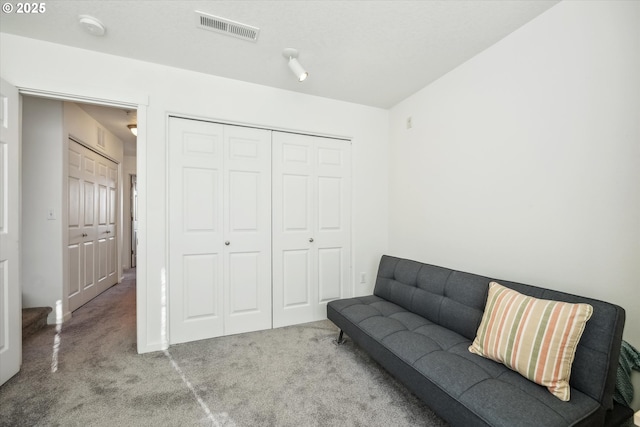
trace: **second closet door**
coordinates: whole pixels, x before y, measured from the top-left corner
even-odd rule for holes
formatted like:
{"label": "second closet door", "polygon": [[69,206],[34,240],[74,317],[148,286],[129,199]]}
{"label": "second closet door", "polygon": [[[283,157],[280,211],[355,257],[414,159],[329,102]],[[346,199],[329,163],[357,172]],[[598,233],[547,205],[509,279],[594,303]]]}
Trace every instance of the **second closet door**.
{"label": "second closet door", "polygon": [[278,132],[273,132],[273,326],[277,327],[319,320],[326,318],[326,305],[328,301],[349,295],[350,251],[350,141]]}
{"label": "second closet door", "polygon": [[271,144],[269,131],[171,117],[169,129],[169,211],[170,235],[169,308],[170,340],[172,344],[256,330],[271,328]]}
{"label": "second closet door", "polygon": [[69,270],[69,310],[73,311],[117,283],[117,262],[118,258],[116,224],[117,226],[118,199],[117,164],[69,138],[69,173],[67,181],[68,201],[68,243],[67,251]]}

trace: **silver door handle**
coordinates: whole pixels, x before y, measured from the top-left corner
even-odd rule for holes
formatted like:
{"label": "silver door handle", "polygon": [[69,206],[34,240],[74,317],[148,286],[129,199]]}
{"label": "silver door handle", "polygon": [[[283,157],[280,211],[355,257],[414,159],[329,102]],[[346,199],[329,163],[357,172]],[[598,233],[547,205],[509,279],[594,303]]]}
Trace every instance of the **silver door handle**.
{"label": "silver door handle", "polygon": [[230,245],[230,241],[225,241],[224,244],[228,246]]}
{"label": "silver door handle", "polygon": [[111,232],[112,231],[108,230],[107,229],[106,234],[110,234]]}
{"label": "silver door handle", "polygon": [[309,242],[312,242],[310,243],[314,242],[314,239],[313,238],[309,238]]}
{"label": "silver door handle", "polygon": [[82,237],[86,237],[89,235],[86,233],[82,233]]}

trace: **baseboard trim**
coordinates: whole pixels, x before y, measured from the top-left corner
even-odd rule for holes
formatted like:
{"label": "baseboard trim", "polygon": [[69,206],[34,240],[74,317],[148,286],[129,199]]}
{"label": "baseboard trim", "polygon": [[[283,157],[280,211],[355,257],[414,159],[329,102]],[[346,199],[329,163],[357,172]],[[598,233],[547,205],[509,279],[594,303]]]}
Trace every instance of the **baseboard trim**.
{"label": "baseboard trim", "polygon": [[168,346],[161,343],[156,343],[148,345],[141,345],[139,342],[137,345],[137,350],[138,354],[142,354],[147,353],[161,351],[165,350],[169,347]]}

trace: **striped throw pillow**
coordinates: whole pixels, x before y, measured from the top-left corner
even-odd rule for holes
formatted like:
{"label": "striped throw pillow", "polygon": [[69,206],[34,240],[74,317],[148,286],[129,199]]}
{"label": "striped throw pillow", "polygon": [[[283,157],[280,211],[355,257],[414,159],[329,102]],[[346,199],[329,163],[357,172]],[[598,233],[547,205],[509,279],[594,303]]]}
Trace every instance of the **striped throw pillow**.
{"label": "striped throw pillow", "polygon": [[593,312],[593,307],[588,304],[574,304],[534,298],[505,287],[495,282],[491,282],[484,313],[475,338],[468,351],[501,363],[532,381],[548,388],[550,392],[561,400],[566,401],[570,399],[569,379],[576,349],[586,324]]}

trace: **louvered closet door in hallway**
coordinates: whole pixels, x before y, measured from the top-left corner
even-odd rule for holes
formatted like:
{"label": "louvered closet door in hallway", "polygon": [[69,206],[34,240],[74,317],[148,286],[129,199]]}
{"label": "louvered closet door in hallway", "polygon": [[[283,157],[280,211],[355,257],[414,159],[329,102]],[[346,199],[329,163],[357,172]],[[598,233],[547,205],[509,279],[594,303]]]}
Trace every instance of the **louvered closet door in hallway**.
{"label": "louvered closet door in hallway", "polygon": [[69,266],[69,308],[72,312],[117,282],[117,246],[116,227],[118,202],[117,164],[71,139],[69,143],[68,160],[69,170],[67,183],[68,199],[68,244],[67,251]]}
{"label": "louvered closet door in hallway", "polygon": [[169,258],[169,340],[172,344],[256,330],[271,328],[271,146],[270,131],[171,117],[169,125]]}
{"label": "louvered closet door in hallway", "polygon": [[350,295],[350,186],[350,141],[278,132],[273,132],[273,320],[275,327],[326,319],[326,303],[332,300]]}

